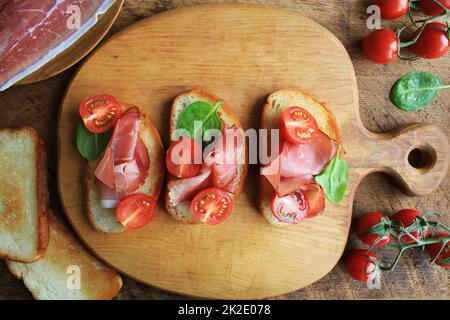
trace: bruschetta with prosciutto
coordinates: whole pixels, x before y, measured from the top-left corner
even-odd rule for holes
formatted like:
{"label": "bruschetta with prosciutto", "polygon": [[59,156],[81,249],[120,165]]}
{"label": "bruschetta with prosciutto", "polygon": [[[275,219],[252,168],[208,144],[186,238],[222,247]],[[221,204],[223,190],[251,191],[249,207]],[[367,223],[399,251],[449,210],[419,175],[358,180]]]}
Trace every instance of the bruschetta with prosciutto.
{"label": "bruschetta with prosciutto", "polygon": [[296,90],[285,89],[272,93],[268,98],[263,110],[261,120],[261,128],[269,131],[279,129],[279,139],[275,141],[259,141],[269,145],[265,150],[271,150],[271,143],[278,142],[277,152],[271,157],[269,162],[261,165],[259,201],[260,211],[270,224],[282,226],[297,224],[308,218],[315,217],[323,212],[328,202],[340,202],[345,193],[348,170],[346,163],[342,158],[344,153],[341,144],[341,137],[336,120],[330,109],[311,96]]}
{"label": "bruschetta with prosciutto", "polygon": [[[121,103],[111,95],[104,94],[86,98],[80,106],[80,114],[84,122],[86,137],[84,143],[87,147],[83,148],[83,141],[77,141],[80,152],[84,151],[88,159],[86,177],[87,210],[89,219],[92,224],[97,230],[108,233],[120,233],[130,229],[137,229],[143,227],[152,219],[156,212],[156,203],[161,191],[164,178],[164,148],[159,134],[149,118],[135,106]],[[105,146],[97,158],[89,157],[89,142],[94,139],[97,146],[104,140]],[[85,136],[78,134],[77,140]]]}
{"label": "bruschetta with prosciutto", "polygon": [[244,133],[241,125],[235,116],[230,105],[212,94],[199,89],[178,96],[173,102],[170,118],[170,126],[171,144],[166,155],[166,167],[169,174],[165,194],[165,201],[167,210],[174,219],[184,223],[204,223],[212,225],[221,223],[226,220],[232,211],[233,205],[241,192],[247,171],[247,151]]}

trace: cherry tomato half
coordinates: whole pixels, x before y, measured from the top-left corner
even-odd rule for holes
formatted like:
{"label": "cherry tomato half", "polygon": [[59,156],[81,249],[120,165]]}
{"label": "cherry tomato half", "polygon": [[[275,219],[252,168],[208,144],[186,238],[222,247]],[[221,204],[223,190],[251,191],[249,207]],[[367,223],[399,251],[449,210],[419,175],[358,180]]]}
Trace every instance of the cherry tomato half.
{"label": "cherry tomato half", "polygon": [[373,252],[361,249],[351,250],[347,256],[346,261],[346,269],[349,275],[357,281],[366,282],[372,277],[373,277],[375,273],[379,271],[378,267],[372,259],[378,261],[377,257]]}
{"label": "cherry tomato half", "polygon": [[438,58],[446,54],[449,50],[450,42],[448,34],[446,32],[447,27],[445,24],[434,22],[427,25],[422,33],[416,43],[408,47],[410,51],[418,56],[428,59],[433,59]]}
{"label": "cherry tomato half", "polygon": [[318,126],[313,116],[307,111],[303,108],[297,106],[293,106],[284,111],[280,119],[280,128],[282,136],[286,141],[297,144],[306,144],[311,142],[312,140],[319,132]]}
{"label": "cherry tomato half", "polygon": [[358,237],[362,242],[370,246],[372,246],[379,237],[380,235],[383,237],[379,241],[375,247],[381,247],[386,245],[390,242],[391,238],[391,234],[387,228],[381,231],[386,233],[382,234],[377,234],[378,233],[366,234],[366,232],[372,227],[381,223],[383,218],[388,221],[390,219],[382,213],[367,213],[358,220],[356,224],[355,230]]}
{"label": "cherry tomato half", "polygon": [[[391,220],[395,222],[396,224],[405,228],[409,227],[416,221],[416,217],[422,216],[419,211],[411,209],[404,209],[397,212],[392,216],[391,215]],[[426,238],[428,234],[428,227],[424,227],[420,230],[412,231],[410,234],[417,239],[421,240]],[[407,235],[406,235],[401,238],[405,243],[412,243],[416,241]]]}
{"label": "cherry tomato half", "polygon": [[304,193],[300,191],[295,192],[283,197],[279,197],[275,192],[271,202],[271,207],[273,215],[280,221],[286,223],[293,224],[297,224],[303,221],[308,215],[309,205]]}
{"label": "cherry tomato half", "polygon": [[205,223],[210,225],[214,225],[219,224],[226,220],[231,213],[233,205],[233,201],[228,193],[218,188],[209,188],[202,191],[195,196],[191,204],[191,212],[195,218]]}
{"label": "cherry tomato half", "polygon": [[[444,11],[435,1],[431,0],[421,0],[420,2],[419,0],[419,5],[422,10],[426,15],[431,16],[435,16],[443,13]],[[439,2],[447,8],[450,9],[450,0],[439,0]]]}
{"label": "cherry tomato half", "polygon": [[150,196],[145,194],[141,194],[133,194],[125,197],[120,201],[116,210],[117,219],[122,225],[131,230],[138,229],[144,226],[150,222],[154,216],[156,212],[156,201]]}
{"label": "cherry tomato half", "polygon": [[121,115],[121,103],[115,98],[108,94],[101,94],[89,97],[82,101],[79,108],[79,113],[87,129],[93,133],[102,133],[107,131],[114,127]]}
{"label": "cherry tomato half", "polygon": [[198,175],[200,172],[202,164],[202,149],[198,143],[194,140],[188,137],[181,137],[178,141],[174,142],[170,147],[167,152],[166,159],[166,167],[170,174],[176,177],[181,178],[190,178]]}
{"label": "cherry tomato half", "polygon": [[320,214],[324,211],[325,207],[325,199],[323,190],[319,184],[307,184],[301,187],[301,188],[306,198],[309,208],[306,218],[312,218]]}
{"label": "cherry tomato half", "polygon": [[380,7],[381,15],[382,18],[386,20],[391,20],[399,18],[406,14],[408,12],[409,4],[409,0],[372,0],[372,4],[376,5]]}
{"label": "cherry tomato half", "polygon": [[[438,265],[445,268],[450,268],[450,242],[447,242],[444,249],[441,252],[435,262]],[[429,255],[431,259],[434,259],[442,248],[442,244],[436,243],[437,244],[433,244],[427,245],[427,250]],[[436,239],[447,237],[450,237],[450,234],[441,233],[442,234],[440,234],[435,235],[431,238]]]}
{"label": "cherry tomato half", "polygon": [[376,30],[371,33],[364,39],[363,44],[363,52],[366,57],[372,61],[379,64],[386,64],[392,62],[397,58],[398,54],[398,48],[399,46],[397,37],[395,32],[391,30],[382,29]]}

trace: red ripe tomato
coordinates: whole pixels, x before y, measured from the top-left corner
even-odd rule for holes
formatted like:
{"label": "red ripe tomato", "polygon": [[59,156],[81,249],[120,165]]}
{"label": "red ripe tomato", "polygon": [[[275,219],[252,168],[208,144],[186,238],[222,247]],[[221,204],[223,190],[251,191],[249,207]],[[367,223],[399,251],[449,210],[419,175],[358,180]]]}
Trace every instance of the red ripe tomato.
{"label": "red ripe tomato", "polygon": [[[419,5],[422,10],[426,15],[431,16],[435,16],[443,13],[444,11],[437,3],[432,0],[421,0],[420,2],[419,0]],[[439,2],[447,8],[450,9],[450,0],[439,0]]]}
{"label": "red ripe tomato", "polygon": [[301,191],[302,190],[306,198],[309,208],[306,218],[312,218],[320,214],[324,211],[325,207],[325,199],[323,190],[319,184],[308,184],[301,187]]}
{"label": "red ripe tomato", "polygon": [[151,196],[144,194],[133,194],[123,198],[119,203],[116,212],[117,218],[120,223],[128,229],[132,230],[141,228],[150,222],[154,216],[156,212],[156,202]]}
{"label": "red ripe tomato", "polygon": [[372,4],[379,6],[381,11],[381,17],[386,20],[391,20],[396,19],[401,17],[407,13],[409,8],[409,0],[372,0]]}
{"label": "red ripe tomato", "polygon": [[79,113],[87,129],[93,133],[103,133],[113,128],[119,119],[121,114],[121,103],[115,98],[108,94],[101,94],[89,97],[82,101],[79,108]]}
{"label": "red ripe tomato", "polygon": [[366,57],[372,61],[379,64],[386,64],[392,62],[397,58],[399,46],[397,37],[395,32],[391,30],[382,29],[376,30],[371,33],[364,39],[363,44],[363,52]]}
{"label": "red ripe tomato", "polygon": [[450,42],[448,34],[446,32],[447,27],[445,24],[434,22],[427,25],[417,41],[417,42],[410,46],[409,49],[410,51],[418,56],[428,59],[433,59],[438,58],[446,54],[449,50]]}
{"label": "red ripe tomato", "polygon": [[309,209],[309,205],[307,200],[303,192],[299,190],[300,191],[295,192],[283,197],[279,197],[275,192],[271,202],[271,207],[273,215],[280,221],[286,223],[293,224],[297,224],[303,221],[307,217]]}
{"label": "red ripe tomato", "polygon": [[[387,221],[390,219],[382,213],[367,213],[357,221],[356,226],[356,233],[359,239],[364,243],[370,246],[372,246],[379,237],[382,236],[381,240],[374,246],[377,247],[381,247],[386,245],[390,242],[391,238],[391,234],[388,226],[381,225],[383,217]],[[367,231],[375,225],[379,225],[382,226],[380,233],[365,234]]]}
{"label": "red ripe tomato", "polygon": [[180,178],[190,178],[198,175],[200,172],[202,164],[202,150],[199,144],[194,140],[188,137],[181,137],[178,141],[174,142],[170,147],[167,152],[166,159],[166,165],[167,169],[171,175]]}
{"label": "red ripe tomato", "polygon": [[214,225],[219,224],[226,220],[231,213],[233,204],[233,202],[229,194],[221,189],[215,188],[209,188],[202,191],[195,196],[191,204],[191,211],[194,217],[198,220],[210,225]]}
{"label": "red ripe tomato", "polygon": [[[436,264],[442,267],[446,268],[450,268],[450,242],[447,242],[447,243],[444,248],[439,255],[439,256],[435,261]],[[442,244],[438,243],[434,244],[427,245],[427,250],[429,255],[431,259],[435,259],[442,247]],[[449,233],[446,234],[444,233],[441,234],[435,235],[431,238],[433,239],[437,239],[446,237],[450,237]]]}
{"label": "red ripe tomato", "polygon": [[313,116],[307,111],[301,107],[293,106],[284,111],[281,117],[280,122],[280,128],[283,139],[289,142],[297,144],[306,144],[311,142],[312,140],[319,132],[318,126]]}
{"label": "red ripe tomato", "polygon": [[[395,213],[391,218],[391,220],[398,225],[406,228],[410,226],[415,223],[416,217],[420,217],[422,215],[419,211],[411,209],[404,209]],[[428,234],[428,227],[422,227],[424,228],[414,231],[410,232],[411,235],[417,239],[421,240],[426,238]],[[407,235],[406,235],[401,238],[405,243],[410,243],[416,242]]]}
{"label": "red ripe tomato", "polygon": [[376,272],[379,272],[379,268],[373,260],[378,261],[377,257],[373,252],[360,249],[350,251],[346,259],[346,269],[349,275],[357,281],[366,282],[374,276]]}

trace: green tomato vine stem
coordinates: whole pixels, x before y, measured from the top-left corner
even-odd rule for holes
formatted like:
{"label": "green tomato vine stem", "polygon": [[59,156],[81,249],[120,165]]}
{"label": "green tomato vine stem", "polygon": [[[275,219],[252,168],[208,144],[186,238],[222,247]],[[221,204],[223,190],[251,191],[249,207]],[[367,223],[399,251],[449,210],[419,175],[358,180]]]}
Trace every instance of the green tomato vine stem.
{"label": "green tomato vine stem", "polygon": [[[412,14],[411,9],[421,9],[413,2],[417,1],[411,1],[408,10],[408,14],[412,23],[412,24],[401,28],[396,31],[397,38],[398,44],[398,57],[403,60],[415,60],[420,58],[416,56],[407,57],[402,54],[401,49],[408,47],[416,43],[422,34],[428,24],[437,20],[443,17],[450,17],[450,10],[443,5],[437,0],[433,0],[438,6],[444,10],[444,12],[435,16],[430,17],[426,19],[415,20]],[[401,36],[405,29],[409,28],[412,25],[416,27],[419,31],[417,35],[411,40],[404,42],[401,41]],[[450,28],[447,28],[446,33],[450,36]]]}

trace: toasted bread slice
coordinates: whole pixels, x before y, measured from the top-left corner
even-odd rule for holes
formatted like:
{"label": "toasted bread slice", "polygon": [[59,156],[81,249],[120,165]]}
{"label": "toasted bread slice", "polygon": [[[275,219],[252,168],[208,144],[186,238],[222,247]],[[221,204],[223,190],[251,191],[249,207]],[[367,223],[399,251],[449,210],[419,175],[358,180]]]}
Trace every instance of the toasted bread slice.
{"label": "toasted bread slice", "polygon": [[87,251],[69,229],[60,221],[51,214],[49,219],[50,231],[50,240],[47,252],[44,257],[35,262],[29,263],[23,263],[7,261],[7,265],[11,272],[18,278],[23,280],[25,285],[31,292],[35,299],[44,300],[89,300],[112,299],[119,291],[122,285],[122,280],[120,275],[107,267],[100,262]]}
{"label": "toasted bread slice", "polygon": [[[139,130],[139,137],[146,146],[149,154],[150,164],[146,180],[135,192],[140,193],[148,194],[156,200],[159,198],[163,183],[165,170],[164,159],[164,148],[159,133],[149,118],[141,112]],[[116,217],[116,210],[103,208],[100,203],[99,194],[95,182],[94,172],[99,161],[92,161],[87,163],[87,172],[86,176],[87,190],[87,197],[88,217],[93,226],[99,231],[107,233],[120,233],[126,231],[125,227],[119,223]]]}
{"label": "toasted bread slice", "polygon": [[[202,101],[214,104],[223,100],[202,89],[197,89],[183,94],[182,94],[175,99],[172,105],[170,117],[170,136],[176,129],[177,122],[179,116],[184,109],[191,104],[197,101]],[[166,186],[165,199],[166,209],[174,219],[184,223],[194,224],[196,223],[201,223],[192,216],[190,208],[191,201],[186,201],[180,204],[175,207],[169,202],[169,190]],[[231,106],[225,102],[218,108],[218,114],[227,128],[234,125],[239,129],[243,129],[242,126],[236,117]],[[234,201],[238,198],[243,188],[244,182],[247,172],[247,152],[246,150],[243,154],[244,159],[238,159],[238,185],[236,193],[234,195]],[[178,178],[168,175],[168,181]]]}
{"label": "toasted bread slice", "polygon": [[[332,112],[325,104],[320,102],[310,95],[294,89],[284,89],[272,93],[268,98],[262,112],[260,129],[279,129],[279,120],[283,112],[288,108],[292,106],[299,106],[307,110],[315,119],[318,125],[319,129],[339,144],[341,143],[341,138],[338,126],[335,118]],[[280,226],[287,226],[292,224],[284,223],[275,218],[271,209],[271,201],[274,191],[272,186],[264,176],[260,176],[259,204],[260,210],[269,223]]]}
{"label": "toasted bread slice", "polygon": [[18,129],[0,129],[0,152],[1,156],[0,167],[0,257],[23,262],[35,261],[44,254],[48,244],[49,233],[47,215],[47,205],[48,199],[46,154],[44,144],[34,129],[30,127],[26,127]]}

